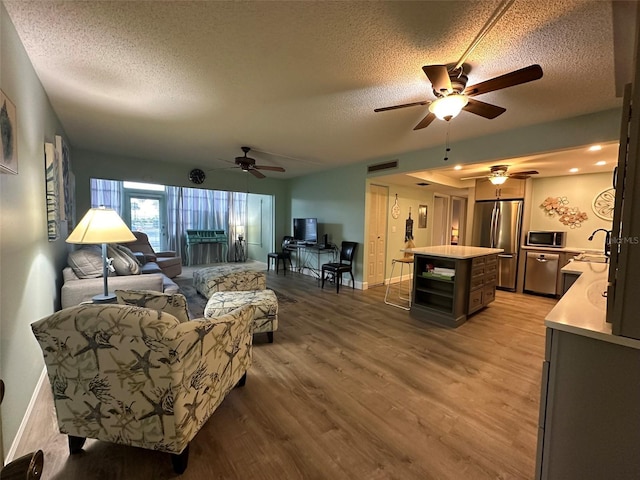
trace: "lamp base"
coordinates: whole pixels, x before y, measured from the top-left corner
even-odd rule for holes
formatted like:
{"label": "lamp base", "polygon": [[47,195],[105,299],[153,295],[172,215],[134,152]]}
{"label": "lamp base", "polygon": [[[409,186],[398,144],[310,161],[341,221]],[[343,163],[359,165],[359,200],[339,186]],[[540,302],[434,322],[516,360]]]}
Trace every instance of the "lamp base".
{"label": "lamp base", "polygon": [[95,295],[97,296],[92,297],[92,302],[95,303],[101,304],[102,303],[116,303],[116,299],[117,299],[116,295],[113,293],[108,293],[107,295],[103,294]]}

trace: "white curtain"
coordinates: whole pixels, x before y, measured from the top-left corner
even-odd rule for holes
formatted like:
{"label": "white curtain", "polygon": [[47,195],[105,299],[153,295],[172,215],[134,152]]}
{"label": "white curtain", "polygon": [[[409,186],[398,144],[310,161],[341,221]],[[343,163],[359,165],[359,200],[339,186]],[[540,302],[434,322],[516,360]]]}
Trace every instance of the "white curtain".
{"label": "white curtain", "polygon": [[[203,244],[192,249],[192,264],[202,264],[220,261],[233,261],[235,257],[235,243],[239,235],[245,236],[247,216],[247,193],[242,193],[168,186],[165,189],[166,200],[167,236],[168,248],[180,253],[186,264],[185,238],[187,230],[224,230],[229,239],[227,259],[219,258],[220,246],[212,244]],[[114,209],[122,216],[122,207],[123,189],[122,182],[102,179],[91,179],[91,197],[92,207],[103,205]]]}
{"label": "white curtain", "polygon": [[101,206],[114,209],[121,217],[123,216],[122,205],[122,181],[99,179],[90,178],[91,194],[91,207],[94,208]]}

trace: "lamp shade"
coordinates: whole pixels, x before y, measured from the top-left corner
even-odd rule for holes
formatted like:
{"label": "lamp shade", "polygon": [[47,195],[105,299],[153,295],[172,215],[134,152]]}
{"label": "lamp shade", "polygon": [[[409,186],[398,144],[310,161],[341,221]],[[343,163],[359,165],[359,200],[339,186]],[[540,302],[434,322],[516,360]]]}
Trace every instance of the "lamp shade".
{"label": "lamp shade", "polygon": [[496,185],[500,185],[504,184],[508,177],[509,176],[503,175],[494,175],[489,177],[489,181],[493,184]]}
{"label": "lamp shade", "polygon": [[439,98],[429,105],[429,111],[437,116],[436,117],[442,120],[449,120],[459,114],[463,107],[467,105],[468,99],[466,96],[455,93],[444,97]]}
{"label": "lamp shade", "polygon": [[82,219],[66,240],[67,243],[76,244],[90,244],[115,243],[135,241],[136,238],[114,209],[102,207],[91,208]]}

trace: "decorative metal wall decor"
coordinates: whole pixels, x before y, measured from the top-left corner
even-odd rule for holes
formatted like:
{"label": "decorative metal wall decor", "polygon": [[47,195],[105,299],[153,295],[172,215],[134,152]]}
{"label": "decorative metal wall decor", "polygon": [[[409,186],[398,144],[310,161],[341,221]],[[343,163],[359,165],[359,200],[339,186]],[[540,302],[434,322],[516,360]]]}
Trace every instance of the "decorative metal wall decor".
{"label": "decorative metal wall decor", "polygon": [[607,188],[594,197],[592,207],[593,212],[601,219],[609,221],[613,220],[613,213],[615,201],[615,188]]}
{"label": "decorative metal wall decor", "polygon": [[560,197],[547,197],[540,206],[550,216],[558,215],[558,220],[565,225],[572,229],[581,227],[581,222],[588,220],[587,212],[581,212],[579,208],[570,206],[567,197],[564,196]]}

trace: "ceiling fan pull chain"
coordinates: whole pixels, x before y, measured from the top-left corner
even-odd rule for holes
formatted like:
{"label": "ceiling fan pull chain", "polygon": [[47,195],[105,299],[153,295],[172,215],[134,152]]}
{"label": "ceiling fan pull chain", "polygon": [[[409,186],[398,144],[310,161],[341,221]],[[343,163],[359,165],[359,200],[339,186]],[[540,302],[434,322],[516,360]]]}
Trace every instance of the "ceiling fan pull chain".
{"label": "ceiling fan pull chain", "polygon": [[448,161],[449,159],[448,154],[450,151],[449,135],[450,127],[450,122],[447,123],[446,137],[445,148],[445,152],[444,161]]}

